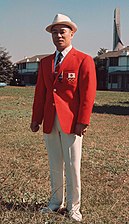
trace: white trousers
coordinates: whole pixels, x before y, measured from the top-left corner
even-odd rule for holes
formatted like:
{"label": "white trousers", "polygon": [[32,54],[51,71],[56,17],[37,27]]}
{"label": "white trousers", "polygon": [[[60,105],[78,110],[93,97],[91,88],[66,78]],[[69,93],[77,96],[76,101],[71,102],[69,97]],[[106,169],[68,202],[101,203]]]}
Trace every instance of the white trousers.
{"label": "white trousers", "polygon": [[69,211],[73,210],[79,211],[80,207],[81,193],[80,169],[81,163],[82,141],[82,137],[78,136],[74,134],[67,134],[63,132],[60,126],[59,121],[57,116],[56,114],[54,125],[51,133],[49,134],[44,134],[47,149],[48,153],[48,157],[50,166],[50,174],[51,182],[52,194],[49,205],[49,208],[53,210],[57,209],[62,206],[64,206],[64,171],[65,169],[66,177],[66,190],[67,206],[67,210]]}

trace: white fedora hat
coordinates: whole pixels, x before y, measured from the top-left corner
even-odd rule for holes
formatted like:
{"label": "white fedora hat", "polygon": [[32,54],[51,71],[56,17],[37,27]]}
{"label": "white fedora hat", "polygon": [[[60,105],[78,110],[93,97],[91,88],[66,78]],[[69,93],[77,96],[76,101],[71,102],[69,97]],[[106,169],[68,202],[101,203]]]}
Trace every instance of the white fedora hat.
{"label": "white fedora hat", "polygon": [[46,31],[47,31],[51,33],[52,29],[53,26],[61,24],[69,26],[75,33],[77,30],[77,25],[73,22],[71,20],[68,16],[61,14],[57,14],[54,19],[52,23],[53,24],[51,24],[46,27]]}

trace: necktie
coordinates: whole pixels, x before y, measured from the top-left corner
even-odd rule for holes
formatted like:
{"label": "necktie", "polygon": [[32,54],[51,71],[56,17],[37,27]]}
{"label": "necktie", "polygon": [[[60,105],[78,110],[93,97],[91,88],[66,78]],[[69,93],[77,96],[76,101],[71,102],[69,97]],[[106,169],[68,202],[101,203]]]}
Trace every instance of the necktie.
{"label": "necktie", "polygon": [[[57,57],[57,59],[55,67],[55,78],[57,73],[58,73],[60,66],[60,62],[63,57],[62,53],[60,52]],[[62,80],[62,76],[60,75],[59,74],[58,80]],[[61,76],[61,77],[60,78],[60,76]]]}
{"label": "necktie", "polygon": [[57,67],[63,57],[62,53],[60,52],[57,57],[56,65]]}

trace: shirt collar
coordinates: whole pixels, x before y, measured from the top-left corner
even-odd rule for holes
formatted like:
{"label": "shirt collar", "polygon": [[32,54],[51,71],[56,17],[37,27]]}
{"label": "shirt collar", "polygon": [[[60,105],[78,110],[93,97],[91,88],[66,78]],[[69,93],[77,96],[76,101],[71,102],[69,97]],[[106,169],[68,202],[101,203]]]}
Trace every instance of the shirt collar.
{"label": "shirt collar", "polygon": [[[70,45],[70,46],[66,48],[61,52],[64,58],[72,48],[72,45]],[[56,58],[57,56],[60,52],[57,50],[56,51]]]}

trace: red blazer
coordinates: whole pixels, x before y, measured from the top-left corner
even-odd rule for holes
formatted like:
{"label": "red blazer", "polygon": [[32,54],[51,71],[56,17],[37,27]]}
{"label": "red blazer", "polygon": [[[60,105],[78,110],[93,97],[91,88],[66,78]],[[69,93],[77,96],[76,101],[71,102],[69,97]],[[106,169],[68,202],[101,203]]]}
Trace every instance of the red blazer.
{"label": "red blazer", "polygon": [[54,62],[55,54],[50,55],[42,59],[40,62],[38,73],[38,78],[36,86],[33,107],[32,122],[35,121],[41,124],[43,120],[43,131],[46,133],[51,133],[54,122],[55,117],[55,113],[57,113],[62,129],[65,133],[74,133],[74,130],[76,123],[89,124],[95,97],[96,93],[96,75],[94,61],[90,56],[83,53],[73,48],[69,52],[65,57],[55,78],[54,69]]}

